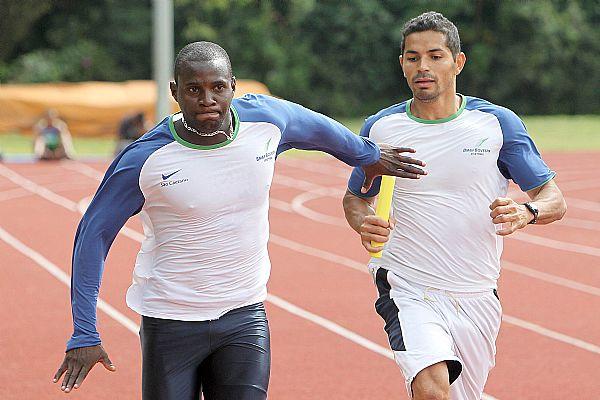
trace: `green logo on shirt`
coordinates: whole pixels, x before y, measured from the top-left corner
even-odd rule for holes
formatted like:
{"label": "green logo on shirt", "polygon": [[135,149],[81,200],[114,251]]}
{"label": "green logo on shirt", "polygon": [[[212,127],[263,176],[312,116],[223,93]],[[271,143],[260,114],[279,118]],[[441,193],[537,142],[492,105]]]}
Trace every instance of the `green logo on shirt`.
{"label": "green logo on shirt", "polygon": [[265,153],[256,157],[256,161],[260,161],[262,160],[266,162],[267,161],[272,159],[276,152],[276,150],[269,151],[269,149],[272,138],[269,138],[265,144],[264,152]]}
{"label": "green logo on shirt", "polygon": [[481,146],[490,138],[484,138],[479,141],[478,144],[471,148],[463,148],[463,153],[470,153],[470,155],[477,155],[481,156],[491,152],[490,148],[485,148]]}

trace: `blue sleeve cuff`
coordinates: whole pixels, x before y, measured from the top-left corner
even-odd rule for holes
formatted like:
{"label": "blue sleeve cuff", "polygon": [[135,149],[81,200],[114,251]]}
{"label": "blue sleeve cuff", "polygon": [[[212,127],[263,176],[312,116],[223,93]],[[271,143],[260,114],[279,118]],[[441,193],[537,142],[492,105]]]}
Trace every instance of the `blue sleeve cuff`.
{"label": "blue sleeve cuff", "polygon": [[101,341],[98,334],[90,336],[91,335],[79,335],[73,334],[69,341],[67,343],[66,352],[77,348],[93,346],[101,344]]}

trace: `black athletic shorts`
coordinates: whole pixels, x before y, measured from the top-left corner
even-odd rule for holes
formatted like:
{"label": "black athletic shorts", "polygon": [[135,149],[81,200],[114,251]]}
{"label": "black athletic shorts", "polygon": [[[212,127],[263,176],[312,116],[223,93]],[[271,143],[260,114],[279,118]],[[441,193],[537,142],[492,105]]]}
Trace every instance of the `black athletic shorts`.
{"label": "black athletic shorts", "polygon": [[266,400],[270,371],[270,340],[268,324],[263,303],[259,303],[232,310],[216,320],[191,322],[162,319],[143,316],[140,332],[143,362],[142,369],[142,392],[144,400],[199,400],[201,391],[205,400]]}

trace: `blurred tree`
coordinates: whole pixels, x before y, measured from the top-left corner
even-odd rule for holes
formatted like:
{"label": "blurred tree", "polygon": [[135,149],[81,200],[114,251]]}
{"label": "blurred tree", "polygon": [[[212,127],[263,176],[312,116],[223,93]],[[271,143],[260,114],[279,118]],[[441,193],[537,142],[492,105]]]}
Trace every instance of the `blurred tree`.
{"label": "blurred tree", "polygon": [[8,77],[15,82],[41,82],[62,81],[113,80],[115,72],[119,68],[115,65],[115,61],[106,49],[94,42],[85,40],[79,40],[73,44],[58,50],[36,50],[21,57],[14,63]]}
{"label": "blurred tree", "polygon": [[[408,98],[410,93],[398,65],[399,46],[403,23],[429,9],[440,11],[458,26],[468,62],[458,81],[458,91],[511,107],[520,113],[599,113],[600,73],[597,62],[600,52],[600,0],[499,1],[495,0],[414,0],[410,2],[394,0],[215,0],[200,2],[193,0],[174,0],[176,51],[190,41],[209,40],[220,44],[229,52],[237,78],[252,78],[266,83],[274,94],[332,115],[363,115]],[[152,0],[11,0],[0,0],[0,34],[0,81],[102,80],[151,79]]]}
{"label": "blurred tree", "polygon": [[152,26],[150,0],[108,0],[90,1],[57,0],[51,3],[51,11],[40,17],[34,25],[30,25],[28,35],[14,46],[20,55],[13,60],[6,74],[11,81],[24,82],[31,81],[35,82],[60,80],[67,81],[145,79],[151,75],[151,38]]}
{"label": "blurred tree", "polygon": [[0,39],[0,61],[4,62],[8,59],[14,49],[27,35],[34,24],[52,8],[52,0],[0,0]]}

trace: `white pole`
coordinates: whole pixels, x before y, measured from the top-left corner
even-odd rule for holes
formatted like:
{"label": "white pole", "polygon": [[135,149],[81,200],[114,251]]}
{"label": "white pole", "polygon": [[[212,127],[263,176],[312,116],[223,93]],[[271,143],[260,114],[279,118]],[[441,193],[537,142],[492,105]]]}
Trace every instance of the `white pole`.
{"label": "white pole", "polygon": [[172,0],[153,0],[153,62],[154,78],[157,90],[156,113],[155,118],[157,122],[170,114],[169,98],[169,84],[173,76],[174,48],[173,37],[173,4]]}

